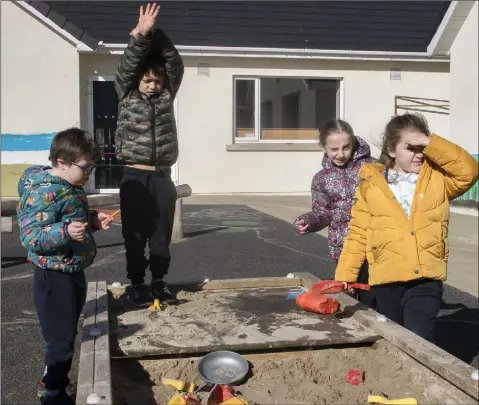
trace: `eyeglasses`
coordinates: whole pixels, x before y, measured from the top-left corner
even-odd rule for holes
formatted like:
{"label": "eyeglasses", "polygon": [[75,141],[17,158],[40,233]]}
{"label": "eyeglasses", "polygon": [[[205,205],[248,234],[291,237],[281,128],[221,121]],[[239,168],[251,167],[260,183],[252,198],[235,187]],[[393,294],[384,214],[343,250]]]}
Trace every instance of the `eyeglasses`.
{"label": "eyeglasses", "polygon": [[87,175],[90,175],[93,170],[95,166],[93,165],[84,166],[76,164],[77,163],[69,162],[73,165],[77,167],[82,170],[83,173]]}

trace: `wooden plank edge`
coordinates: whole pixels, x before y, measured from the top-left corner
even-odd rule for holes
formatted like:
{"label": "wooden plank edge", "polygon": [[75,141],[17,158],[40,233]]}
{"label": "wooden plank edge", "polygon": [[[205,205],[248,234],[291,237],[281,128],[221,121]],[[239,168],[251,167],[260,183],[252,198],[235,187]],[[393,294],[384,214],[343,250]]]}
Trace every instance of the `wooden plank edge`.
{"label": "wooden plank edge", "polygon": [[[169,284],[170,289],[175,290],[201,291],[206,290],[236,289],[249,288],[264,288],[287,287],[299,287],[302,285],[301,278],[297,277],[293,278],[279,277],[264,277],[262,278],[232,279],[216,280],[211,280],[205,283],[201,281],[181,283],[173,283]],[[126,292],[127,285],[116,286],[108,285],[108,289],[114,294],[121,294]]]}
{"label": "wooden plank edge", "polygon": [[95,338],[95,351],[94,384],[94,392],[100,396],[100,400],[99,404],[112,405],[112,388],[111,375],[110,356],[109,333],[108,304],[108,293],[106,281],[99,281],[97,285],[97,301],[96,328],[100,330],[100,335]]}
{"label": "wooden plank edge", "polygon": [[93,391],[94,367],[94,361],[95,354],[94,339],[90,336],[89,332],[95,325],[96,320],[97,290],[97,282],[89,282],[87,286],[87,291],[86,302],[83,309],[84,317],[81,334],[79,366],[77,382],[76,405],[83,405],[87,403],[87,398]]}
{"label": "wooden plank edge", "polygon": [[[385,323],[377,320],[379,313],[366,307],[353,298],[346,294],[342,293],[334,296],[339,301],[341,310],[348,315],[350,315],[360,323],[372,329],[383,338],[391,343],[445,380],[446,380],[476,400],[479,400],[479,391],[477,381],[473,380],[471,376],[476,369],[470,365],[459,359],[430,342],[401,326],[389,320]],[[322,280],[309,273],[297,273],[296,276],[301,278],[303,287],[311,290],[313,284]]]}

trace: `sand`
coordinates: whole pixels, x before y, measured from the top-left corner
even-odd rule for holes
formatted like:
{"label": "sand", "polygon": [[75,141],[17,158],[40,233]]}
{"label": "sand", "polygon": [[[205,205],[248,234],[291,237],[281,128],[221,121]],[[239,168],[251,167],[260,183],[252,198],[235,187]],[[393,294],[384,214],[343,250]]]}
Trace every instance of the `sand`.
{"label": "sand", "polygon": [[[243,382],[234,387],[252,404],[366,404],[368,395],[386,395],[391,399],[414,397],[422,404],[470,404],[476,402],[445,381],[387,342],[382,340],[369,347],[339,348],[318,350],[248,355],[245,356],[250,363],[250,373]],[[161,378],[178,379],[202,385],[196,369],[198,358],[151,360],[112,360],[112,378],[115,405],[152,404],[167,404],[175,390],[161,385]],[[347,371],[353,368],[358,368],[364,371],[364,382],[359,386],[352,386],[345,381]],[[206,394],[203,394],[203,404],[206,404]]]}

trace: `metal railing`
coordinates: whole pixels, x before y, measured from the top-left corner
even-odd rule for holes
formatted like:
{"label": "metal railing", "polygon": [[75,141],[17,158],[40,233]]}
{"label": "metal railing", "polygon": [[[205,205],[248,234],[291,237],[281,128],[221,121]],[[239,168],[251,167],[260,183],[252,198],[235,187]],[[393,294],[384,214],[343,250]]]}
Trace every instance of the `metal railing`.
{"label": "metal railing", "polygon": [[397,115],[399,110],[422,112],[423,113],[431,113],[436,114],[449,115],[450,108],[450,104],[449,100],[445,100],[425,98],[404,96],[395,96],[395,110],[394,114]]}

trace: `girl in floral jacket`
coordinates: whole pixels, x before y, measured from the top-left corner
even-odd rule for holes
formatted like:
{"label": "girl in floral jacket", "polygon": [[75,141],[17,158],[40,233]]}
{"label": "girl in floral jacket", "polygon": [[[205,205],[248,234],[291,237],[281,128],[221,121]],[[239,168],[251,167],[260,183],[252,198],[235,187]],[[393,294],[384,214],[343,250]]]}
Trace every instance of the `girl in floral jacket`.
{"label": "girl in floral jacket", "polygon": [[[298,234],[314,233],[329,226],[329,248],[332,259],[337,261],[341,253],[351,217],[351,211],[357,186],[359,182],[358,172],[364,163],[376,162],[371,155],[369,145],[362,138],[355,136],[352,128],[347,122],[337,119],[326,122],[320,129],[320,145],[325,153],[322,163],[323,168],[313,177],[311,189],[312,193],[312,211],[299,216],[296,220],[294,225]],[[370,306],[374,306],[368,292],[360,291],[358,300]],[[367,261],[362,268],[359,282],[368,282]]]}

